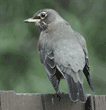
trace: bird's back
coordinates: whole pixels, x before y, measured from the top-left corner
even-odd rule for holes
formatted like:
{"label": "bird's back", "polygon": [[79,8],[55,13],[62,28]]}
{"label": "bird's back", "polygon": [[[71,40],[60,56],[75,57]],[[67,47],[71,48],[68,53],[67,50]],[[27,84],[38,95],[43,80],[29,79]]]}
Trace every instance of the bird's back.
{"label": "bird's back", "polygon": [[[64,66],[68,67],[69,64],[73,70],[77,72],[79,70],[83,70],[83,69],[85,65],[85,57],[82,47],[79,42],[77,37],[76,36],[75,32],[66,22],[62,22],[62,23],[55,24],[54,27],[52,25],[47,31],[46,29],[46,33],[45,36],[42,32],[43,37],[42,35],[42,41],[40,37],[40,42],[42,42],[42,43],[42,47],[45,47],[45,46],[43,46],[45,44],[46,44],[46,47],[46,48],[54,51],[54,57],[55,62],[57,62],[61,64],[64,64]],[[56,29],[54,28],[55,26],[56,28]]]}

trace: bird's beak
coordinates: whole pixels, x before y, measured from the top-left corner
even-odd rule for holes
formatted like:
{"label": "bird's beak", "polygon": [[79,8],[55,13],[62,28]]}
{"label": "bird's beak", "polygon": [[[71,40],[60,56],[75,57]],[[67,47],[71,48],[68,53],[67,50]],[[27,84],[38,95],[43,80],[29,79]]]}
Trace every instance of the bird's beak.
{"label": "bird's beak", "polygon": [[34,23],[40,21],[40,19],[36,19],[30,18],[25,20],[22,22],[29,23]]}

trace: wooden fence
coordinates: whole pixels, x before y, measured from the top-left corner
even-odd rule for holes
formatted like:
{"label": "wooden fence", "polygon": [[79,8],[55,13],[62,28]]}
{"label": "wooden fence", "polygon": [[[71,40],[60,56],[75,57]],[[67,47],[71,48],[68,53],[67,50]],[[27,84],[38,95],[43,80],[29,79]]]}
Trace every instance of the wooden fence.
{"label": "wooden fence", "polygon": [[15,91],[5,91],[1,90],[0,93],[0,110],[106,110],[106,96],[104,95],[99,95],[89,96],[86,103],[85,104],[80,102],[74,102],[70,101],[70,99],[68,95],[69,94],[60,94],[61,98],[60,102],[57,97],[56,99],[56,95],[52,94],[47,94],[31,93],[15,93]]}

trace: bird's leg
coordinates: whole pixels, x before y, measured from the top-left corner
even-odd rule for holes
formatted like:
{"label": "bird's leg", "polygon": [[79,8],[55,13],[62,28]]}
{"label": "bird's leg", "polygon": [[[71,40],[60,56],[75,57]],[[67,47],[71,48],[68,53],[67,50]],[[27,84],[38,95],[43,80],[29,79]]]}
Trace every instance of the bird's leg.
{"label": "bird's leg", "polygon": [[[55,93],[56,95],[56,98],[58,98],[60,102],[61,98],[59,94],[60,94],[60,91],[58,91]],[[55,98],[55,95],[53,95],[54,96]]]}
{"label": "bird's leg", "polygon": [[[60,91],[59,90],[59,80],[57,83],[57,79],[55,75],[51,75],[51,76],[47,74],[48,77],[56,92],[57,93],[55,93],[57,98],[58,98],[60,102],[61,97],[59,95]],[[55,95],[53,95],[54,96],[55,98]]]}
{"label": "bird's leg", "polygon": [[[64,92],[60,92],[59,90],[58,94],[66,94]],[[58,86],[60,82],[60,79],[58,79]]]}
{"label": "bird's leg", "polygon": [[[61,91],[60,93],[59,88],[57,92],[56,90],[56,94],[55,92],[57,98],[58,98],[60,102],[61,98],[59,94],[61,94]],[[61,80],[58,80],[58,86],[60,81]],[[54,97],[55,97],[55,96],[54,95]]]}
{"label": "bird's leg", "polygon": [[[60,102],[61,98],[59,94],[64,94],[64,92],[60,92],[58,88],[58,91],[55,93],[57,98],[58,98]],[[58,86],[60,82],[60,79],[58,79]],[[54,94],[53,96],[55,97]]]}

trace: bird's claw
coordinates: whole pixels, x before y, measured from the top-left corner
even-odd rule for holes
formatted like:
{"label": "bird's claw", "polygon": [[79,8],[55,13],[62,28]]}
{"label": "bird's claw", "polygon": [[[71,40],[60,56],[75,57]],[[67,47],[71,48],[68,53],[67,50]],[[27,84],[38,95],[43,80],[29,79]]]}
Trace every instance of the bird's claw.
{"label": "bird's claw", "polygon": [[[60,102],[61,98],[60,95],[59,97],[60,92],[56,92],[55,94],[56,94],[56,98],[59,99]],[[55,98],[55,95],[53,95],[54,96]]]}

